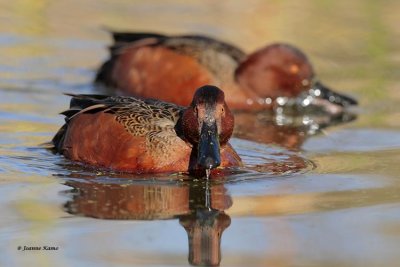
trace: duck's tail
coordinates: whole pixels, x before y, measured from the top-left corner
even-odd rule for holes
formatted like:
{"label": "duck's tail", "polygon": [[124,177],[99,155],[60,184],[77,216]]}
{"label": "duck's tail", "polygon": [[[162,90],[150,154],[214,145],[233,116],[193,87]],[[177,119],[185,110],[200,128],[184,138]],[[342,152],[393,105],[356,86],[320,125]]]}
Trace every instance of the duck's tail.
{"label": "duck's tail", "polygon": [[[58,131],[51,141],[52,142],[45,143],[46,146],[49,146],[47,147],[56,151],[56,152],[60,152],[61,151],[65,136],[66,131],[68,127],[67,123],[65,123]],[[52,148],[51,146],[52,144]]]}
{"label": "duck's tail", "polygon": [[56,152],[60,152],[62,148],[66,132],[68,128],[68,124],[70,120],[79,114],[86,112],[94,111],[98,111],[100,109],[105,109],[109,107],[109,105],[100,102],[110,96],[100,95],[79,95],[64,93],[67,95],[72,97],[70,103],[70,108],[60,113],[65,116],[65,124],[61,127],[53,138],[50,142],[44,144],[46,147],[55,149]]}

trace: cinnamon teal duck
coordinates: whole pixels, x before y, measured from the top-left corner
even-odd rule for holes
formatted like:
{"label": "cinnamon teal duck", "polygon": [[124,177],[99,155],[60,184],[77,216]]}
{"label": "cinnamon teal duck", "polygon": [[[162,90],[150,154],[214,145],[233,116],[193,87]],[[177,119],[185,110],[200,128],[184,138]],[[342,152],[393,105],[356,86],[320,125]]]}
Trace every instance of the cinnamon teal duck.
{"label": "cinnamon teal duck", "polygon": [[311,104],[321,107],[330,113],[340,113],[344,107],[357,104],[356,100],[348,96],[336,92],[327,87],[317,79],[312,65],[305,54],[300,50],[292,45],[280,43],[268,45],[248,55],[238,48],[227,43],[204,36],[196,35],[187,35],[169,36],[152,33],[135,33],[113,32],[114,43],[110,49],[110,58],[102,65],[97,74],[95,82],[107,88],[115,89],[118,94],[160,99],[182,105],[188,105],[196,88],[205,84],[213,84],[222,88],[225,92],[228,105],[234,110],[257,110],[272,109],[280,105],[284,105],[294,99],[303,106]]}
{"label": "cinnamon teal duck", "polygon": [[72,95],[70,106],[68,110],[62,113],[66,116],[66,122],[52,140],[56,151],[68,158],[91,166],[126,172],[139,173],[186,172],[201,176],[215,172],[217,167],[241,166],[241,159],[228,142],[232,134],[234,123],[234,118],[224,98],[224,92],[217,87],[208,85],[200,88],[195,92],[189,108],[161,101],[149,99],[144,100],[132,97],[91,95]]}

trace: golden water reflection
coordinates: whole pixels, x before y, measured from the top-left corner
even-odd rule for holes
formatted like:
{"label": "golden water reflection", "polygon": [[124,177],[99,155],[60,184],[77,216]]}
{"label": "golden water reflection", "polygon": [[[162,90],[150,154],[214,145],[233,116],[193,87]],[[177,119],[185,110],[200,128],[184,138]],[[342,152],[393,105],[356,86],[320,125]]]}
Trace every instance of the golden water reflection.
{"label": "golden water reflection", "polygon": [[355,121],[357,119],[357,115],[350,112],[345,112],[337,115],[321,114],[312,114],[293,116],[283,114],[279,114],[275,116],[263,113],[256,114],[252,113],[235,113],[235,127],[234,136],[240,138],[255,141],[260,143],[276,145],[293,150],[300,150],[303,144],[307,139],[319,134],[324,130]]}
{"label": "golden water reflection", "polygon": [[221,260],[220,244],[223,231],[230,225],[231,218],[224,211],[232,205],[232,201],[223,184],[212,184],[208,181],[196,183],[190,183],[178,185],[139,184],[110,184],[70,181],[65,184],[73,188],[69,193],[72,199],[65,204],[65,210],[72,214],[104,219],[155,220],[177,218],[188,234],[189,254],[188,259],[190,264],[197,265],[218,266]]}
{"label": "golden water reflection", "polygon": [[[289,42],[301,48],[310,58],[320,79],[339,91],[355,96],[360,102],[357,119],[323,128],[329,133],[309,134],[309,126],[279,124],[263,116],[259,121],[237,115],[248,128],[236,129],[237,136],[265,143],[272,143],[293,150],[316,163],[316,168],[305,173],[291,172],[287,177],[268,175],[261,180],[246,180],[247,176],[221,187],[225,197],[212,197],[222,203],[212,208],[217,214],[212,221],[202,200],[198,201],[199,217],[194,217],[196,207],[191,204],[191,186],[183,184],[157,186],[157,194],[148,185],[111,185],[85,181],[73,181],[77,189],[69,198],[67,208],[79,207],[91,217],[119,216],[133,221],[141,217],[170,219],[182,232],[184,228],[172,219],[186,218],[183,223],[209,235],[213,231],[202,228],[206,222],[211,222],[211,229],[221,229],[229,224],[226,216],[231,217],[231,223],[222,235],[222,265],[236,266],[395,266],[399,261],[399,163],[400,155],[398,134],[400,129],[399,110],[400,31],[398,13],[400,2],[395,0],[317,1],[313,0],[291,1],[216,1],[212,0],[196,1],[168,0],[164,1],[48,0],[0,1],[0,118],[0,171],[2,220],[0,247],[5,256],[0,257],[0,266],[19,266],[37,264],[44,266],[86,266],[100,263],[128,265],[164,264],[181,265],[179,248],[175,247],[157,258],[159,252],[165,253],[164,247],[148,246],[132,256],[131,250],[123,254],[128,238],[116,238],[115,243],[91,248],[108,231],[110,237],[132,234],[146,239],[148,234],[128,225],[125,229],[116,221],[93,220],[63,213],[58,205],[65,200],[58,196],[58,180],[52,175],[68,173],[62,158],[29,148],[50,140],[63,121],[57,114],[66,107],[68,101],[61,92],[93,93],[90,88],[96,69],[106,58],[110,38],[103,26],[117,30],[158,32],[169,34],[197,33],[211,36],[235,44],[247,52],[276,41]],[[56,254],[22,254],[14,249],[22,240],[62,244],[62,249]],[[256,144],[251,147],[235,142],[244,155],[255,152]],[[39,235],[33,235],[29,228],[45,226]],[[158,219],[153,229],[161,229],[165,226]],[[135,204],[132,195],[143,199]],[[205,193],[199,192],[194,194],[205,198]],[[174,194],[182,195],[182,199],[174,199]],[[170,196],[156,199],[156,194]],[[234,203],[228,208],[228,197]],[[43,197],[52,192],[52,197]],[[96,179],[96,172],[90,174]],[[155,198],[152,204],[147,200]]]}
{"label": "golden water reflection", "polygon": [[[65,192],[69,199],[64,206],[67,212],[75,215],[112,220],[158,220],[177,219],[188,235],[188,260],[190,264],[195,265],[219,266],[222,259],[221,242],[224,230],[230,226],[231,222],[241,217],[246,217],[250,216],[263,217],[309,214],[339,210],[374,206],[400,202],[399,188],[384,187],[330,192],[278,195],[231,196],[224,184],[207,181],[161,184],[156,182],[136,181],[128,183],[104,183],[74,180],[64,183],[72,189]],[[292,239],[294,243],[296,239],[293,233],[285,238]]]}

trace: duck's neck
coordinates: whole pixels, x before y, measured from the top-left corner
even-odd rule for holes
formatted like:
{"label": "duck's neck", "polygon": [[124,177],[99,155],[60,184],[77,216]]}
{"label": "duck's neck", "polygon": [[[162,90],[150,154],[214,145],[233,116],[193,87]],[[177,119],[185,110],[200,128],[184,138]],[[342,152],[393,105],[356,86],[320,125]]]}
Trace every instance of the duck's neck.
{"label": "duck's neck", "polygon": [[185,136],[184,132],[183,119],[183,115],[186,109],[183,109],[180,113],[179,118],[175,125],[174,129],[176,133],[177,136],[187,143],[188,146],[192,147],[192,145],[189,141]]}

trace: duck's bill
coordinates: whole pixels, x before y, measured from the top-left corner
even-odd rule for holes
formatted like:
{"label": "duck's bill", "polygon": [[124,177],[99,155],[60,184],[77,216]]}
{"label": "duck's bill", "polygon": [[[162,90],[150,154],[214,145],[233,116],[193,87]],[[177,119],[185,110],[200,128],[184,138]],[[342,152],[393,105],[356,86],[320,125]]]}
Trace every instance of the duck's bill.
{"label": "duck's bill", "polygon": [[209,123],[204,122],[201,129],[200,138],[198,146],[198,165],[204,169],[209,170],[217,167],[221,164],[220,147],[218,134],[216,122],[208,124]]}
{"label": "duck's bill", "polygon": [[336,92],[331,89],[320,82],[318,80],[314,85],[314,94],[317,99],[322,99],[328,101],[329,103],[343,107],[351,106],[354,105],[358,105],[358,101],[353,98]]}

